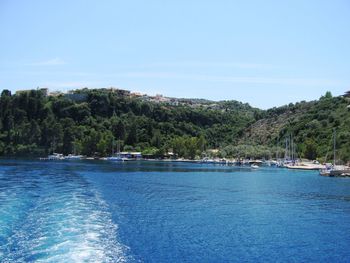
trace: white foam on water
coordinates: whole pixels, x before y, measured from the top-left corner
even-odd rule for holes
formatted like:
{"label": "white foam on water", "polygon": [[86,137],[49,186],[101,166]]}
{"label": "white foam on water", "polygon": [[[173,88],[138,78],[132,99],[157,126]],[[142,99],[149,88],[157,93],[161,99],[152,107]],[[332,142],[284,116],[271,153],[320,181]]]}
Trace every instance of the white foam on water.
{"label": "white foam on water", "polygon": [[[37,201],[35,206],[28,212],[28,215],[20,228],[15,230],[14,234],[9,238],[8,247],[10,252],[0,257],[2,262],[117,262],[122,262],[133,261],[131,257],[127,255],[129,249],[117,240],[117,225],[112,222],[111,215],[105,202],[100,197],[98,193],[78,185],[72,185],[68,191],[60,191],[60,189],[55,189],[55,191],[43,191]],[[90,191],[88,195],[83,191]]]}
{"label": "white foam on water", "polygon": [[18,186],[14,187],[9,187],[5,190],[1,189],[0,200],[0,263],[7,253],[9,240],[13,232],[16,228],[19,223],[20,225],[25,215],[25,211],[29,210],[30,203],[27,199],[28,195],[24,192],[21,194],[16,193],[16,191],[24,191]]}

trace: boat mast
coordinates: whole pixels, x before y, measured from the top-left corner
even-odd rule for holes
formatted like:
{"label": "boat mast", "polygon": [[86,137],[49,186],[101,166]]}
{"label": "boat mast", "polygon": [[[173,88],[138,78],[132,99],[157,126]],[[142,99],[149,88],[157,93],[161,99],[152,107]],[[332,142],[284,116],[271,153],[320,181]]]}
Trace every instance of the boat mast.
{"label": "boat mast", "polygon": [[293,141],[292,132],[290,135],[290,142],[291,156],[291,160],[294,161],[294,154],[293,145]]}
{"label": "boat mast", "polygon": [[56,138],[54,135],[52,143],[52,153],[55,153],[56,145]]}
{"label": "boat mast", "polygon": [[334,156],[333,164],[335,167],[336,163],[336,130],[334,127],[333,132],[334,130],[333,134],[333,138],[334,136],[333,140],[334,146],[333,144]]}
{"label": "boat mast", "polygon": [[285,160],[289,159],[288,158],[288,140],[286,136],[285,141]]}
{"label": "boat mast", "polygon": [[291,134],[291,138],[292,152],[292,159],[294,163],[295,160],[295,147],[294,138],[293,134]]}
{"label": "boat mast", "polygon": [[113,136],[112,143],[112,157],[114,154],[114,138]]}
{"label": "boat mast", "polygon": [[117,154],[120,154],[120,140],[117,140]]}

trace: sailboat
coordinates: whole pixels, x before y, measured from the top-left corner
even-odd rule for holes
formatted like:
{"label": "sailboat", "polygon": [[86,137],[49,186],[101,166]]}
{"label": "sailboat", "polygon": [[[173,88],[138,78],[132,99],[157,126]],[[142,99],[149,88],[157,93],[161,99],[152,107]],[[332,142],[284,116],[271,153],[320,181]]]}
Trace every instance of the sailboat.
{"label": "sailboat", "polygon": [[259,166],[256,164],[252,164],[251,167],[253,169],[259,169]]}
{"label": "sailboat", "polygon": [[54,136],[53,141],[51,144],[52,151],[53,153],[47,156],[49,157],[45,158],[43,158],[41,159],[48,160],[63,160],[64,158],[63,154],[57,153],[55,153],[56,145],[56,141]]}
{"label": "sailboat", "polygon": [[106,158],[108,161],[112,161],[123,162],[127,159],[122,157],[121,158],[120,151],[120,142],[118,139],[117,144],[117,155],[114,154],[114,139],[113,137],[112,146],[112,154],[111,156]]}
{"label": "sailboat", "polygon": [[64,159],[63,154],[55,153],[54,153],[50,155],[49,154],[47,158],[41,158],[45,160],[47,159],[48,160],[62,160]]}
{"label": "sailboat", "polygon": [[320,170],[320,175],[325,176],[333,177],[336,176],[350,176],[350,168],[346,166],[342,165],[336,165],[336,131],[334,128],[333,137],[333,164],[326,164],[326,166],[325,168]]}
{"label": "sailboat", "polygon": [[296,165],[297,161],[295,158],[295,149],[296,151],[295,145],[292,134],[289,134],[285,139],[285,153],[284,160],[282,160],[282,162],[279,166],[283,167],[290,168]]}
{"label": "sailboat", "polygon": [[73,145],[73,154],[68,154],[68,155],[64,157],[64,159],[69,160],[78,160],[82,159],[83,156],[81,155],[76,155],[76,147],[74,143]]}

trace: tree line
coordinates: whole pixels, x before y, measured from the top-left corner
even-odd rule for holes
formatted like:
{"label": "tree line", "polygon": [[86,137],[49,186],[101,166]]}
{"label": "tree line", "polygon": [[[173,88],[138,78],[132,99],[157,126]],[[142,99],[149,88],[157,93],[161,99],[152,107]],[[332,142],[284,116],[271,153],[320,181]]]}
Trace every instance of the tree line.
{"label": "tree line", "polygon": [[[55,152],[66,154],[73,153],[91,156],[108,156],[115,150],[117,143],[124,151],[140,151],[146,155],[161,157],[172,151],[177,157],[192,158],[204,155],[207,149],[220,149],[219,157],[239,157],[264,158],[276,156],[276,152],[283,152],[285,138],[292,133],[295,146],[296,156],[302,158],[327,160],[331,158],[333,129],[337,129],[337,156],[344,162],[350,160],[350,121],[349,100],[345,97],[333,97],[329,92],[316,101],[296,103],[264,111],[236,101],[228,101],[216,102],[214,106],[208,107],[204,100],[203,105],[194,106],[190,104],[174,105],[167,103],[153,102],[146,99],[121,93],[111,89],[83,89],[56,96],[48,96],[45,90],[38,89],[13,93],[8,90],[2,90],[0,98],[0,156],[42,156]],[[270,131],[257,124],[264,123],[274,129]]]}
{"label": "tree line", "polygon": [[108,89],[88,89],[78,90],[68,94],[63,94],[56,96],[47,96],[45,90],[37,89],[13,94],[8,90],[3,90],[0,99],[0,155],[7,156],[45,155],[54,152],[59,152],[65,154],[73,153],[91,156],[106,156],[110,155],[118,142],[122,150],[128,150],[140,151],[157,156],[161,156],[171,150],[179,156],[193,158],[207,147],[218,147],[233,140],[247,125],[255,121],[254,116],[255,109],[241,103],[225,105],[225,109],[212,110],[205,107],[194,108],[187,105],[174,106],[162,103],[149,102],[137,97],[128,96]]}

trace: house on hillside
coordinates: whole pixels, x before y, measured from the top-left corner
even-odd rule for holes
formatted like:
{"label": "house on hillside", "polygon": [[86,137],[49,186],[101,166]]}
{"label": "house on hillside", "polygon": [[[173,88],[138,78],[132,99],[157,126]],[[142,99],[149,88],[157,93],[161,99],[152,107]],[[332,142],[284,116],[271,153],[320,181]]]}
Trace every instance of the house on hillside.
{"label": "house on hillside", "polygon": [[[350,100],[350,90],[344,93],[346,94],[342,95],[349,100]],[[350,110],[350,105],[348,105],[347,108],[348,109]]]}

